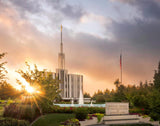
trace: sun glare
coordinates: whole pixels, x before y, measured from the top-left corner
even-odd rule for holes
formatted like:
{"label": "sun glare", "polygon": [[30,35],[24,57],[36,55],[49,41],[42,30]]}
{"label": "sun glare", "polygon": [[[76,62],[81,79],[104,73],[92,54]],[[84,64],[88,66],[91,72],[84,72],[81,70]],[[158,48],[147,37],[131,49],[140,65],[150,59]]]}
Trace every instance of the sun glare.
{"label": "sun glare", "polygon": [[25,88],[27,92],[31,94],[35,92],[35,89],[34,88],[30,86],[26,86]]}
{"label": "sun glare", "polygon": [[14,86],[15,89],[21,91],[22,87],[19,85]]}

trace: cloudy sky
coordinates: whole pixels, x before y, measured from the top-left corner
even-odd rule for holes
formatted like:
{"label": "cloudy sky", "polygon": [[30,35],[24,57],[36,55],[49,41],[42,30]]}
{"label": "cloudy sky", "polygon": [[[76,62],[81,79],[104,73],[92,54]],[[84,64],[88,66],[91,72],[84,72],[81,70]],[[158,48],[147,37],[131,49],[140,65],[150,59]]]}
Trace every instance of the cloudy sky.
{"label": "cloudy sky", "polygon": [[118,78],[120,78],[119,58],[121,50],[123,54],[123,80],[124,84],[139,84],[140,81],[151,80],[152,82],[154,71],[157,67],[160,56],[160,0],[0,0],[0,52],[6,52],[8,53],[4,60],[8,62],[6,66],[8,71],[9,82],[14,85],[19,77],[15,71],[25,66],[25,61],[27,61],[31,64],[37,64],[40,69],[45,68],[54,72],[58,65],[58,56],[60,41],[60,25],[63,24],[63,34],[64,50],[66,57],[66,67],[69,71],[69,73],[76,73],[84,75],[84,91],[93,94],[94,91],[114,88],[114,81]]}

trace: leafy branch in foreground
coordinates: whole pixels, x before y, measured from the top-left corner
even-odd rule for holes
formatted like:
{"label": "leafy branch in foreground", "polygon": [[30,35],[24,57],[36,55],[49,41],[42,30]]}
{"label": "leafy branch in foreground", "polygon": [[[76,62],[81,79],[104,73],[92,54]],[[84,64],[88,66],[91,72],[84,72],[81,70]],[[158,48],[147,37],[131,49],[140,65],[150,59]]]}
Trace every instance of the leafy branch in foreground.
{"label": "leafy branch in foreground", "polygon": [[[3,84],[6,78],[6,75],[7,71],[4,66],[7,62],[3,62],[1,63],[0,64],[0,85]],[[0,53],[0,61],[4,56],[8,53]]]}
{"label": "leafy branch in foreground", "polygon": [[28,82],[30,86],[34,87],[36,90],[42,92],[39,95],[39,97],[34,97],[36,98],[36,102],[41,106],[48,106],[46,105],[50,106],[53,105],[53,100],[57,97],[58,97],[60,92],[59,87],[59,81],[56,77],[54,80],[53,75],[53,73],[51,72],[46,71],[48,70],[44,70],[42,71],[38,70],[37,65],[34,65],[34,69],[32,70],[29,64],[26,61],[26,67],[27,67],[26,71],[22,70],[21,69],[17,71],[21,76],[22,77],[27,81],[25,82]]}

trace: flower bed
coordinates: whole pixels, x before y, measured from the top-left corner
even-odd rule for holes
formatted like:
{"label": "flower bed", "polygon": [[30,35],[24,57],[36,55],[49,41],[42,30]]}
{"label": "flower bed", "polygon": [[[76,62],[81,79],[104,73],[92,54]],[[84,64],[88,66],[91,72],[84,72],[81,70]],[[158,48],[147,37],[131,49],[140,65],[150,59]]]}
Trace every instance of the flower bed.
{"label": "flower bed", "polygon": [[79,120],[77,119],[71,119],[67,120],[64,122],[59,123],[62,125],[60,126],[80,126]]}

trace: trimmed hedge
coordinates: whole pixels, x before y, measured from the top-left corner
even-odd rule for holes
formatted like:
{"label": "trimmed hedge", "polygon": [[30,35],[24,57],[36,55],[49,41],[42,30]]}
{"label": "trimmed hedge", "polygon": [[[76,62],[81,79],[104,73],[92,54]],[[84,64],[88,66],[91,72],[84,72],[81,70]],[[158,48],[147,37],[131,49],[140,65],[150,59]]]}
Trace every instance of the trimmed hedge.
{"label": "trimmed hedge", "polygon": [[88,114],[87,108],[81,108],[83,107],[79,108],[76,108],[74,113],[75,113],[76,118],[81,121],[86,119]]}
{"label": "trimmed hedge", "polygon": [[43,112],[47,114],[48,113],[73,113],[77,110],[75,109],[82,108],[86,108],[87,112],[90,114],[96,113],[100,113],[104,114],[105,112],[105,108],[101,107],[62,107],[55,105],[54,105],[49,108],[43,109]]}
{"label": "trimmed hedge", "polygon": [[96,113],[100,113],[104,114],[105,112],[105,108],[101,107],[60,107],[55,105],[50,108],[52,109],[43,110],[44,113],[73,113],[77,110],[75,109],[81,108],[85,108],[88,112],[90,114]]}
{"label": "trimmed hedge", "polygon": [[129,113],[132,114],[146,114],[146,110],[143,108],[131,108],[133,109],[129,109]]}

